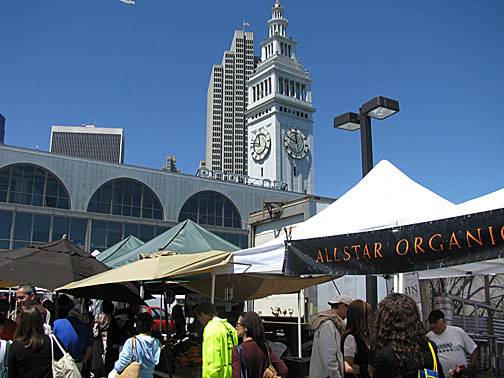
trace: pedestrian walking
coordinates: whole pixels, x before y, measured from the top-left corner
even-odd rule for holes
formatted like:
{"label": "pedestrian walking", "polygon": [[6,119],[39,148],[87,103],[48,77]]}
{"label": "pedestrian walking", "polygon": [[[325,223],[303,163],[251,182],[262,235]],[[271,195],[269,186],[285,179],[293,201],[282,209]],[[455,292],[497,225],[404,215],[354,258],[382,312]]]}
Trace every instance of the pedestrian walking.
{"label": "pedestrian walking", "polygon": [[341,341],[345,326],[343,321],[346,319],[348,307],[352,301],[352,298],[346,295],[338,295],[332,302],[328,302],[331,308],[329,310],[318,313],[310,319],[310,328],[315,332],[314,336],[310,363],[309,378],[342,378],[344,375],[344,364],[341,346]]}
{"label": "pedestrian walking", "polygon": [[443,370],[437,357],[437,349],[435,344],[427,339],[419,313],[417,305],[413,299],[403,294],[394,293],[389,295],[379,304],[373,328],[372,355],[369,372],[373,378],[418,378],[435,377],[444,378]]}
{"label": "pedestrian walking", "polygon": [[[475,375],[477,366],[478,356],[478,350],[476,344],[462,328],[446,324],[443,311],[438,310],[432,310],[428,318],[431,330],[427,335],[429,339],[436,343],[438,350],[439,359],[444,370],[448,376],[459,377]],[[466,355],[470,356],[471,365],[468,368]]]}
{"label": "pedestrian walking", "polygon": [[215,306],[210,303],[202,303],[196,307],[196,312],[198,320],[204,328],[203,335],[202,358],[203,365],[202,368],[202,378],[231,378],[232,374],[232,348],[238,344],[237,333],[234,327],[229,324],[226,319],[222,319],[217,316],[217,312]]}
{"label": "pedestrian walking", "polygon": [[369,378],[368,368],[371,338],[371,319],[372,309],[370,304],[361,300],[354,300],[349,305],[347,313],[347,325],[342,340],[345,371],[344,378],[352,378],[356,377]]}
{"label": "pedestrian walking", "polygon": [[[52,365],[51,341],[49,336],[45,334],[42,320],[38,308],[31,305],[23,305],[20,309],[18,315],[18,326],[8,356],[8,378],[53,378]],[[54,356],[55,360],[59,360],[63,355],[59,348],[54,348]]]}
{"label": "pedestrian walking", "polygon": [[284,362],[272,351],[266,341],[263,322],[257,313],[251,311],[245,313],[240,316],[236,325],[237,334],[243,341],[240,345],[233,348],[232,355],[232,378],[239,378],[244,376],[242,373],[246,372],[248,378],[262,378],[267,366],[271,364],[275,368],[278,377],[286,378],[288,374],[288,369]]}

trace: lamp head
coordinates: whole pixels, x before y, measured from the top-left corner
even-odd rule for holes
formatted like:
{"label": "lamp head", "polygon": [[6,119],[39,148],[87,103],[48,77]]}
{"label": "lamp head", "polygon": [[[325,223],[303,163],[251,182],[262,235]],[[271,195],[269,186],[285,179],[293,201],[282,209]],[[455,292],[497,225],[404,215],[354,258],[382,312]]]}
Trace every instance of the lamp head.
{"label": "lamp head", "polygon": [[351,112],[346,112],[348,113],[345,113],[335,117],[334,120],[333,126],[336,128],[352,131],[358,130],[360,127],[359,115],[355,113]]}
{"label": "lamp head", "polygon": [[376,119],[382,120],[398,112],[399,112],[399,105],[398,101],[381,96],[377,96],[363,105],[361,109],[360,113]]}

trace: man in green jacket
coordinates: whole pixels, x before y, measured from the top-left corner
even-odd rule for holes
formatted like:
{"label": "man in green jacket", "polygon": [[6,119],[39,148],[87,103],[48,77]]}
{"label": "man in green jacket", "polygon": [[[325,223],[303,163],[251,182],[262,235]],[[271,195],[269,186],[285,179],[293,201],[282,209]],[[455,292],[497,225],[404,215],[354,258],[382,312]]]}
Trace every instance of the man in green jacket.
{"label": "man in green jacket", "polygon": [[202,378],[231,378],[232,374],[232,348],[238,344],[237,332],[233,326],[228,323],[226,319],[218,318],[215,306],[210,303],[203,303],[198,305],[196,310],[197,318],[204,328],[203,336],[202,359],[203,363],[202,372]]}

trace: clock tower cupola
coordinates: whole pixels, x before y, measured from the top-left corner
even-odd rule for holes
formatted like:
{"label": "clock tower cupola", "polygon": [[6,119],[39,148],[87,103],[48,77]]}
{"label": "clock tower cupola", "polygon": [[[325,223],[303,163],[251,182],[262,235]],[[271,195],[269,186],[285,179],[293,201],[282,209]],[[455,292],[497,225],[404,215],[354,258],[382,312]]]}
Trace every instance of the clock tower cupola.
{"label": "clock tower cupola", "polygon": [[286,185],[288,190],[303,193],[314,193],[313,114],[315,110],[312,103],[311,85],[312,81],[308,70],[303,67],[296,55],[297,42],[287,35],[288,20],[284,17],[284,10],[279,0],[276,0],[272,8],[272,15],[268,23],[268,38],[261,43],[261,60],[252,76],[247,80],[248,96],[247,118],[248,140],[248,176],[269,180],[276,185]]}

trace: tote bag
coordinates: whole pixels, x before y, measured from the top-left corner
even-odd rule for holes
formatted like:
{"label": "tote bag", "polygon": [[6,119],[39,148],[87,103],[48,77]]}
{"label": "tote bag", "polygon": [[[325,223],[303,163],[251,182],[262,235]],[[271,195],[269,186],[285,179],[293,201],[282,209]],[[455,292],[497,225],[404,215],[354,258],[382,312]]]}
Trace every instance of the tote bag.
{"label": "tote bag", "polygon": [[[130,362],[122,372],[116,374],[116,378],[140,378],[140,374],[141,364],[137,361],[139,361],[139,358],[138,353],[136,347],[136,337],[132,337],[132,350],[130,358]],[[133,361],[134,354],[136,357],[136,361]]]}
{"label": "tote bag", "polygon": [[[53,378],[82,378],[81,374],[75,362],[69,353],[66,352],[59,342],[57,338],[53,334],[49,334],[51,342],[52,366]],[[56,344],[63,354],[63,357],[56,361],[54,357],[54,342]]]}
{"label": "tote bag", "polygon": [[263,374],[263,378],[279,378],[278,374],[271,361],[270,352],[268,348],[267,361],[265,370]]}

